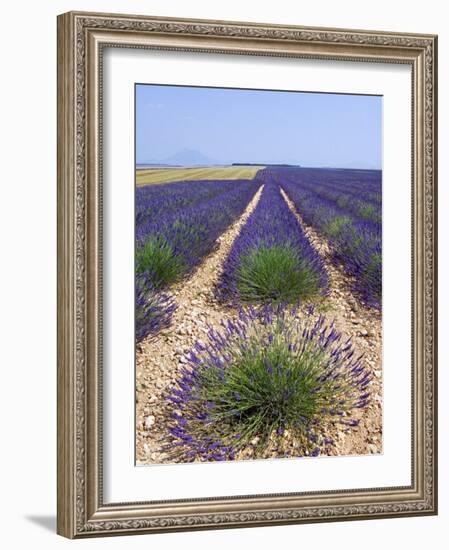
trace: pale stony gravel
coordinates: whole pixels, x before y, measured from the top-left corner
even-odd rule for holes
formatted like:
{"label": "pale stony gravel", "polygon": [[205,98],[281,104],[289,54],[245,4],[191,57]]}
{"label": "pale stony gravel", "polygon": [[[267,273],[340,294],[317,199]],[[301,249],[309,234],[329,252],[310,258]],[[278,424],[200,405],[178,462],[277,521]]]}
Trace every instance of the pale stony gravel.
{"label": "pale stony gravel", "polygon": [[[181,366],[187,362],[186,356],[196,341],[206,342],[208,326],[219,327],[222,320],[229,319],[236,315],[235,310],[216,302],[214,289],[221,272],[221,267],[230,250],[235,239],[259,200],[262,190],[262,186],[257,192],[241,217],[217,240],[217,250],[207,257],[190,278],[173,287],[172,294],[178,306],[173,319],[172,327],[159,335],[157,339],[147,339],[138,346],[136,361],[136,455],[138,464],[151,464],[174,461],[163,451],[163,442],[167,443],[165,427],[169,408],[165,399],[168,388],[175,383]],[[372,371],[374,380],[370,387],[372,398],[369,407],[358,412],[361,420],[358,428],[345,432],[339,427],[330,428],[326,435],[336,440],[336,445],[329,448],[328,455],[370,454],[382,452],[382,378],[381,355],[381,315],[374,310],[367,309],[354,298],[350,290],[351,280],[330,262],[328,245],[315,231],[304,223],[287,196],[283,193],[287,203],[297,217],[310,241],[324,260],[329,279],[330,293],[316,309],[324,313],[329,320],[335,319],[335,327],[347,336],[352,336],[357,353],[364,355],[365,365]],[[237,459],[251,458],[255,450],[251,446],[237,455]],[[282,448],[294,450],[294,443],[286,431]],[[268,458],[277,456],[275,449],[266,451],[264,456]]]}

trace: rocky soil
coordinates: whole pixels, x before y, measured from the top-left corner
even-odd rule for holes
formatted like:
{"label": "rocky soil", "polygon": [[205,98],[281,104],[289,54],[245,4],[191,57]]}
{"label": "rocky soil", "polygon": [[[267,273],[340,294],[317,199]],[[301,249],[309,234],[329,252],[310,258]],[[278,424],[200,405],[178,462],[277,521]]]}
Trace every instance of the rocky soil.
{"label": "rocky soil", "polygon": [[[165,430],[169,408],[165,399],[168,388],[175,383],[180,369],[187,361],[186,356],[196,341],[205,341],[209,325],[218,327],[223,319],[229,319],[236,315],[235,311],[216,302],[214,289],[220,274],[222,265],[229,252],[236,237],[260,199],[262,186],[257,192],[241,217],[218,239],[216,251],[207,257],[190,278],[174,287],[171,292],[178,306],[173,318],[172,327],[162,333],[155,339],[146,339],[137,347],[136,366],[136,455],[138,464],[173,462],[173,457],[165,452],[164,447],[167,443],[167,434]],[[373,372],[373,381],[370,387],[371,399],[368,408],[359,411],[360,423],[358,427],[346,432],[337,426],[331,427],[326,435],[335,440],[335,445],[329,448],[328,455],[374,454],[382,452],[382,410],[381,315],[376,311],[365,307],[356,300],[351,291],[351,279],[331,263],[328,243],[310,227],[305,224],[286,194],[283,192],[285,200],[298,219],[310,241],[324,260],[329,279],[330,293],[317,306],[317,311],[324,313],[329,320],[334,319],[336,328],[346,336],[351,336],[358,354],[363,354],[364,365]],[[252,458],[257,441],[237,455],[237,459]],[[294,450],[294,442],[286,430],[281,448]],[[278,456],[275,449],[265,452],[266,459]]]}

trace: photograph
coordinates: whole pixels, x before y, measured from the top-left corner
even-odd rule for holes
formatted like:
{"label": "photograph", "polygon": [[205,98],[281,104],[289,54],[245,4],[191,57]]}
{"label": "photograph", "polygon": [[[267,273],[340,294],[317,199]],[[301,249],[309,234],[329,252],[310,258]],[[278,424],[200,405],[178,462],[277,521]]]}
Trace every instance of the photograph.
{"label": "photograph", "polygon": [[134,85],[135,183],[135,462],[138,466],[271,459],[305,460],[356,455],[381,455],[383,451],[382,276],[382,200],[383,96],[296,90],[221,88],[141,82]]}

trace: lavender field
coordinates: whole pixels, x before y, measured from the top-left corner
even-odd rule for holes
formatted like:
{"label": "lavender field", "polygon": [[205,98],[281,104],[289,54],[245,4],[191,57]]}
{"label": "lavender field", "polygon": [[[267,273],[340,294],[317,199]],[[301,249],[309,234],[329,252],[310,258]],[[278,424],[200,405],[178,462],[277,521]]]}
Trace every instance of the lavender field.
{"label": "lavender field", "polygon": [[[381,324],[382,302],[382,173],[378,170],[306,168],[294,166],[268,165],[232,170],[233,177],[226,178],[228,168],[202,169],[183,180],[187,170],[178,170],[180,180],[140,183],[136,188],[135,212],[136,328],[136,448],[138,464],[281,458],[315,457],[320,456],[382,453],[382,408]],[[235,179],[235,174],[242,174],[248,179]]]}

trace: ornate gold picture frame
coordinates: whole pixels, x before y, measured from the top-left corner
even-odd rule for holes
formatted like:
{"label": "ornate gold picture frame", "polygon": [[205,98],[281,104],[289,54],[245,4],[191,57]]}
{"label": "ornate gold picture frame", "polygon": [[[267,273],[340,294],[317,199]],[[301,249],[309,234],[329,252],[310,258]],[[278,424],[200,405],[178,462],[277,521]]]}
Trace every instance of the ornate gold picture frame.
{"label": "ornate gold picture frame", "polygon": [[[313,522],[428,515],[437,514],[437,265],[437,36],[428,35],[316,28],[246,23],[71,12],[58,16],[58,533],[69,538]],[[412,348],[404,358],[411,368],[411,412],[410,485],[321,491],[268,493],[261,488],[260,494],[154,500],[149,487],[146,501],[106,502],[104,498],[103,389],[104,362],[103,357],[103,148],[103,56],[106,48],[230,55],[237,54],[249,59],[256,57],[311,59],[337,62],[402,64],[411,68],[411,220],[411,311],[402,312],[412,323]]]}

